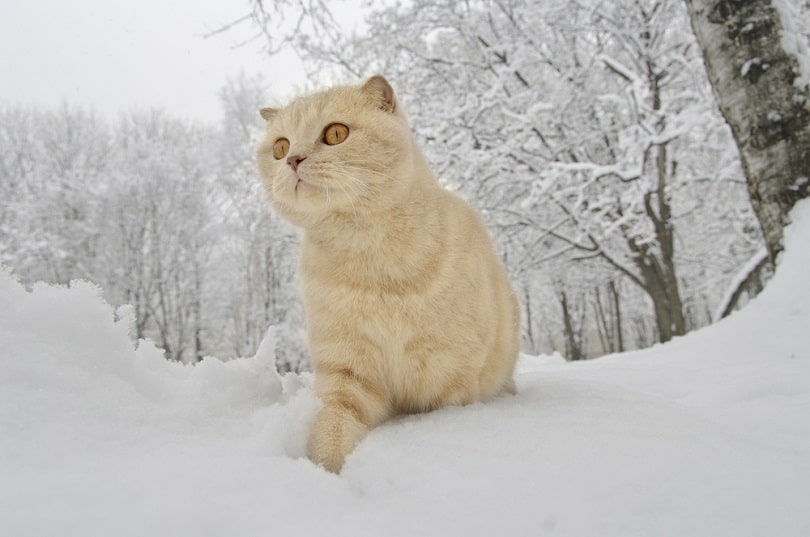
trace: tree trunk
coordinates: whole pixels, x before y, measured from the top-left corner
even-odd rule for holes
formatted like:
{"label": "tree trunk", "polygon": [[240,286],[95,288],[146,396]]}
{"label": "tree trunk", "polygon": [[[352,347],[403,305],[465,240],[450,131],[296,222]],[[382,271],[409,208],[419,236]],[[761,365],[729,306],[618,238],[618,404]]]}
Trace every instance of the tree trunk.
{"label": "tree trunk", "polygon": [[563,315],[563,320],[565,336],[566,357],[571,361],[585,360],[585,356],[582,344],[581,331],[581,323],[578,324],[574,321],[566,292],[561,290],[558,295]]}
{"label": "tree trunk", "polygon": [[535,341],[536,339],[534,333],[532,312],[531,303],[531,294],[528,285],[523,285],[523,303],[525,310],[525,315],[526,331],[525,336],[529,351],[534,355],[537,351]]}
{"label": "tree trunk", "polygon": [[605,299],[602,298],[602,288],[597,286],[594,291],[594,315],[598,333],[604,354],[619,352],[624,352],[624,345],[622,331],[622,323],[619,292],[614,280],[610,280],[605,289]]}
{"label": "tree trunk", "polygon": [[[634,255],[633,260],[639,272],[639,277],[635,280],[649,296],[653,303],[658,334],[658,340],[663,343],[686,333],[686,326],[675,263],[675,239],[670,205],[667,196],[666,185],[668,172],[667,144],[659,144],[653,147],[657,155],[654,161],[656,177],[656,190],[647,192],[644,196],[644,206],[646,215],[653,225],[657,247],[647,243],[640,244],[635,238],[628,239],[628,247]],[[658,95],[657,88],[653,95]],[[656,97],[655,104],[660,104]]]}
{"label": "tree trunk", "polygon": [[810,94],[807,79],[801,79],[797,45],[800,35],[784,35],[785,25],[795,22],[783,20],[773,0],[686,0],[692,26],[703,54],[705,64],[720,110],[730,127],[739,150],[752,204],[760,223],[771,259],[782,250],[782,233],[789,211],[799,199],[810,196]]}
{"label": "tree trunk", "polygon": [[602,302],[600,286],[594,287],[594,320],[602,349],[602,354],[609,354],[613,352],[614,348],[609,317],[608,313]]}
{"label": "tree trunk", "polygon": [[620,296],[615,281],[611,279],[608,289],[611,300],[614,319],[614,337],[615,345],[614,352],[625,352],[622,328],[622,318],[620,304]]}
{"label": "tree trunk", "polygon": [[202,361],[204,353],[202,339],[203,324],[202,315],[202,281],[201,268],[197,262],[193,269],[195,295],[192,300],[192,311],[194,326],[194,362],[197,363]]}

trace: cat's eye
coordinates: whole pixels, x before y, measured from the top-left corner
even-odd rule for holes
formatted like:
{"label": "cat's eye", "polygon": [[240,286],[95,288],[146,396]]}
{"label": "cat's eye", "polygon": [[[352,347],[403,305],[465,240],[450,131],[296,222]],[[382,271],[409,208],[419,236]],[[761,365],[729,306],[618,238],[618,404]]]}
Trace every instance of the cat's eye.
{"label": "cat's eye", "polygon": [[288,154],[290,147],[290,143],[288,139],[284,138],[280,138],[274,143],[273,150],[273,155],[276,160],[280,160]]}
{"label": "cat's eye", "polygon": [[345,141],[349,134],[349,129],[346,125],[339,123],[332,123],[324,129],[323,138],[323,142],[328,145],[336,145]]}

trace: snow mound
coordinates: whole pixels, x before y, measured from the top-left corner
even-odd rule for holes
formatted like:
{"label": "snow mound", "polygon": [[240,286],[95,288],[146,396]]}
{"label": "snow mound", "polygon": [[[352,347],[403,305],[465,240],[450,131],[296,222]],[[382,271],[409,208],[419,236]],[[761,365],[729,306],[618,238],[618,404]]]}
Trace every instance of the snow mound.
{"label": "snow mound", "polygon": [[274,369],[274,332],[269,330],[255,357],[225,362],[208,357],[194,367],[171,362],[150,341],[141,341],[135,350],[128,333],[130,321],[125,310],[117,312],[102,300],[100,288],[79,280],[66,287],[37,285],[28,293],[7,271],[0,272],[0,476],[0,535],[42,535],[65,534],[64,528],[75,528],[80,535],[142,534],[145,528],[160,536],[177,524],[178,532],[199,509],[217,509],[219,489],[228,481],[248,483],[267,471],[253,475],[255,458],[283,457],[286,464],[305,455],[304,433],[317,404],[309,387],[310,377],[280,378]]}
{"label": "snow mound", "polygon": [[[161,407],[161,419],[171,415],[178,420],[224,418],[235,414],[240,415],[271,406],[292,395],[283,391],[282,380],[275,371],[273,327],[269,329],[254,358],[225,362],[210,357],[193,366],[167,361],[162,352],[150,341],[142,339],[134,349],[128,331],[131,323],[126,307],[116,312],[101,297],[101,289],[87,282],[75,281],[68,287],[37,284],[29,293],[4,270],[0,275],[0,302],[3,306],[0,388],[6,393],[15,392],[18,406],[27,408],[30,421],[51,420],[57,415],[60,421],[77,420],[77,425],[91,417],[93,407],[122,419],[139,419],[148,421],[155,407]],[[301,383],[291,382],[293,393]]]}
{"label": "snow mound", "polygon": [[308,375],[277,376],[273,367],[275,333],[269,330],[255,358],[226,361],[208,357],[194,367],[168,362],[149,341],[130,344],[128,309],[112,310],[94,285],[75,281],[69,288],[38,285],[28,292],[4,270],[0,277],[0,535],[435,535],[781,535],[810,535],[810,305],[810,200],[794,209],[792,225],[786,230],[786,252],[770,285],[749,307],[716,325],[652,349],[570,364],[557,357],[521,357],[517,379],[519,394],[472,406],[394,419],[380,427],[358,446],[339,477],[328,474],[304,459],[306,434],[317,405]]}

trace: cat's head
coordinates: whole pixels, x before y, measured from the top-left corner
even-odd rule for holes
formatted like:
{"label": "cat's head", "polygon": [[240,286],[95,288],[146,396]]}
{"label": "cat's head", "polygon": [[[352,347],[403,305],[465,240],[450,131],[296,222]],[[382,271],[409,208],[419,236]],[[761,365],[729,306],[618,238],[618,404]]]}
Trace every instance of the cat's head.
{"label": "cat's head", "polygon": [[261,115],[267,122],[266,138],[258,148],[257,158],[263,184],[275,209],[294,224],[307,228],[336,217],[356,218],[372,211],[386,210],[406,188],[412,162],[413,142],[405,116],[399,108],[391,86],[382,76],[374,76],[360,86],[341,86],[296,99],[282,109],[261,109]]}

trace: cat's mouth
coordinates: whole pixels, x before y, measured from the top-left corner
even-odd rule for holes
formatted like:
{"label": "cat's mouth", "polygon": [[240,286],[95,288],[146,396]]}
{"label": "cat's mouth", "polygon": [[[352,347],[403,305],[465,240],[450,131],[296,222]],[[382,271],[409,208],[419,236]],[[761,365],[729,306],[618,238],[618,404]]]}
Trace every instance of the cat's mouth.
{"label": "cat's mouth", "polygon": [[316,188],[313,184],[305,180],[298,175],[295,175],[296,183],[294,187],[295,192],[300,192],[305,191],[312,190]]}

